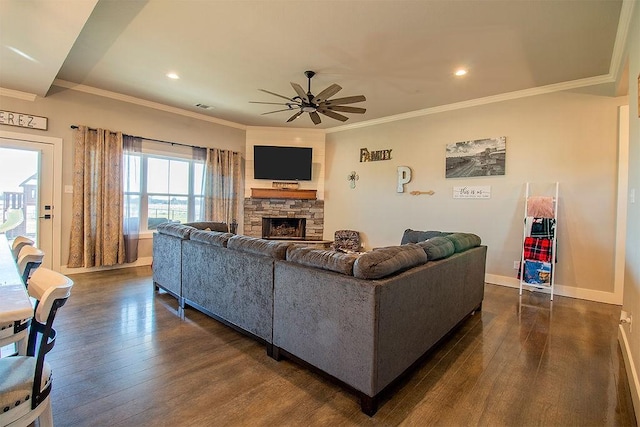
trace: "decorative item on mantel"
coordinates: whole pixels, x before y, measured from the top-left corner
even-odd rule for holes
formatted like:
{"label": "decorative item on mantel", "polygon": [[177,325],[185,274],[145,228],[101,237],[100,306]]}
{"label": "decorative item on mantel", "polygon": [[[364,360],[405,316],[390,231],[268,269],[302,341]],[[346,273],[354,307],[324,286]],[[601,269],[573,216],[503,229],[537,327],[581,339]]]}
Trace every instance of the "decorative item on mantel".
{"label": "decorative item on mantel", "polygon": [[294,189],[294,190],[299,188],[299,183],[297,182],[280,182],[274,181],[272,184],[272,188],[283,189]]}
{"label": "decorative item on mantel", "polygon": [[351,171],[347,178],[350,183],[350,188],[354,189],[356,185],[355,186],[355,181],[359,180],[359,177],[355,171]]}

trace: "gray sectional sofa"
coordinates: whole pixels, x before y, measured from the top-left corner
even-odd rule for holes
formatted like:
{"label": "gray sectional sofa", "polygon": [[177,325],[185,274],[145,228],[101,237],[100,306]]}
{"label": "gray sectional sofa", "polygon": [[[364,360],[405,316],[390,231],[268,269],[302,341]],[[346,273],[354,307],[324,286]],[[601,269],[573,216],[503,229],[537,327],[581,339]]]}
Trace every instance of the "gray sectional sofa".
{"label": "gray sectional sofa", "polygon": [[156,289],[161,288],[178,299],[179,307],[183,307],[182,298],[182,245],[184,240],[189,239],[191,231],[200,230],[206,230],[218,232],[228,232],[228,227],[226,223],[216,222],[196,222],[181,224],[168,222],[158,225],[156,234],[154,233],[152,253],[153,255],[153,262],[152,266],[153,274],[153,282]]}
{"label": "gray sectional sofa", "polygon": [[180,307],[191,306],[263,342],[269,355],[277,359],[285,357],[320,371],[339,381],[359,396],[363,412],[372,415],[376,412],[379,396],[414,365],[451,331],[483,304],[486,248],[474,234],[430,232],[428,240],[413,239],[402,245],[382,248],[359,254],[329,251],[283,242],[234,235],[225,232],[199,231],[192,226],[160,225],[154,237],[154,255],[157,240],[162,258],[153,260],[154,284],[168,290],[161,282],[156,282],[156,271],[166,271],[164,264],[175,266],[175,258],[180,259],[180,281],[169,291],[178,298]]}

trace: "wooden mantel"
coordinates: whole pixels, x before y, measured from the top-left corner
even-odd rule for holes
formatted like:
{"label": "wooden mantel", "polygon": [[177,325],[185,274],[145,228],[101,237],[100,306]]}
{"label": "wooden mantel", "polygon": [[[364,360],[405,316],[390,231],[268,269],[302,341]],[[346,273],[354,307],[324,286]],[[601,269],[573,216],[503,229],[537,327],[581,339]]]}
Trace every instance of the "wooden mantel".
{"label": "wooden mantel", "polygon": [[317,198],[316,194],[317,190],[275,188],[251,188],[251,198],[268,199],[299,199],[314,200]]}

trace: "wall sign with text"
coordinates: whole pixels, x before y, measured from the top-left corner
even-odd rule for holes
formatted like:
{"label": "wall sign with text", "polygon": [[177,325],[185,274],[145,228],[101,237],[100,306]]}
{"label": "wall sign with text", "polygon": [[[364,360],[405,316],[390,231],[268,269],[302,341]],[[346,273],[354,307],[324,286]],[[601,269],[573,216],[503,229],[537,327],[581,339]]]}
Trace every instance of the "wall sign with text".
{"label": "wall sign with text", "polygon": [[44,130],[48,130],[48,118],[22,113],[0,110],[0,124],[25,128]]}
{"label": "wall sign with text", "polygon": [[466,198],[477,199],[487,199],[491,197],[491,186],[453,186],[453,198],[456,199]]}
{"label": "wall sign with text", "polygon": [[366,148],[360,148],[360,162],[380,161],[385,160],[391,160],[391,153],[392,149],[379,150],[375,151],[370,151]]}

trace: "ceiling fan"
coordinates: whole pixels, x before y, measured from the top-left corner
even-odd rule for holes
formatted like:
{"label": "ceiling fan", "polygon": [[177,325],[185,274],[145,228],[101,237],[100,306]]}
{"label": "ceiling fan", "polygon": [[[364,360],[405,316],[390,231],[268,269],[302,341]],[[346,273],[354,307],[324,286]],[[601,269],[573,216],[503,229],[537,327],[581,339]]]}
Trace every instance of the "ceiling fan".
{"label": "ceiling fan", "polygon": [[341,86],[334,83],[316,95],[311,94],[311,79],[317,74],[313,71],[306,71],[304,73],[308,80],[308,89],[306,93],[302,87],[298,84],[293,82],[290,83],[297,95],[292,98],[262,89],[258,90],[287,100],[290,102],[282,103],[251,101],[249,103],[276,105],[281,105],[286,106],[286,108],[268,112],[262,113],[262,115],[286,111],[295,111],[295,114],[286,121],[291,122],[307,111],[311,119],[315,125],[321,124],[321,119],[319,113],[331,118],[345,122],[349,118],[337,112],[364,114],[366,112],[365,108],[347,106],[343,105],[366,101],[365,96],[361,95],[333,99],[329,99],[341,90]]}

